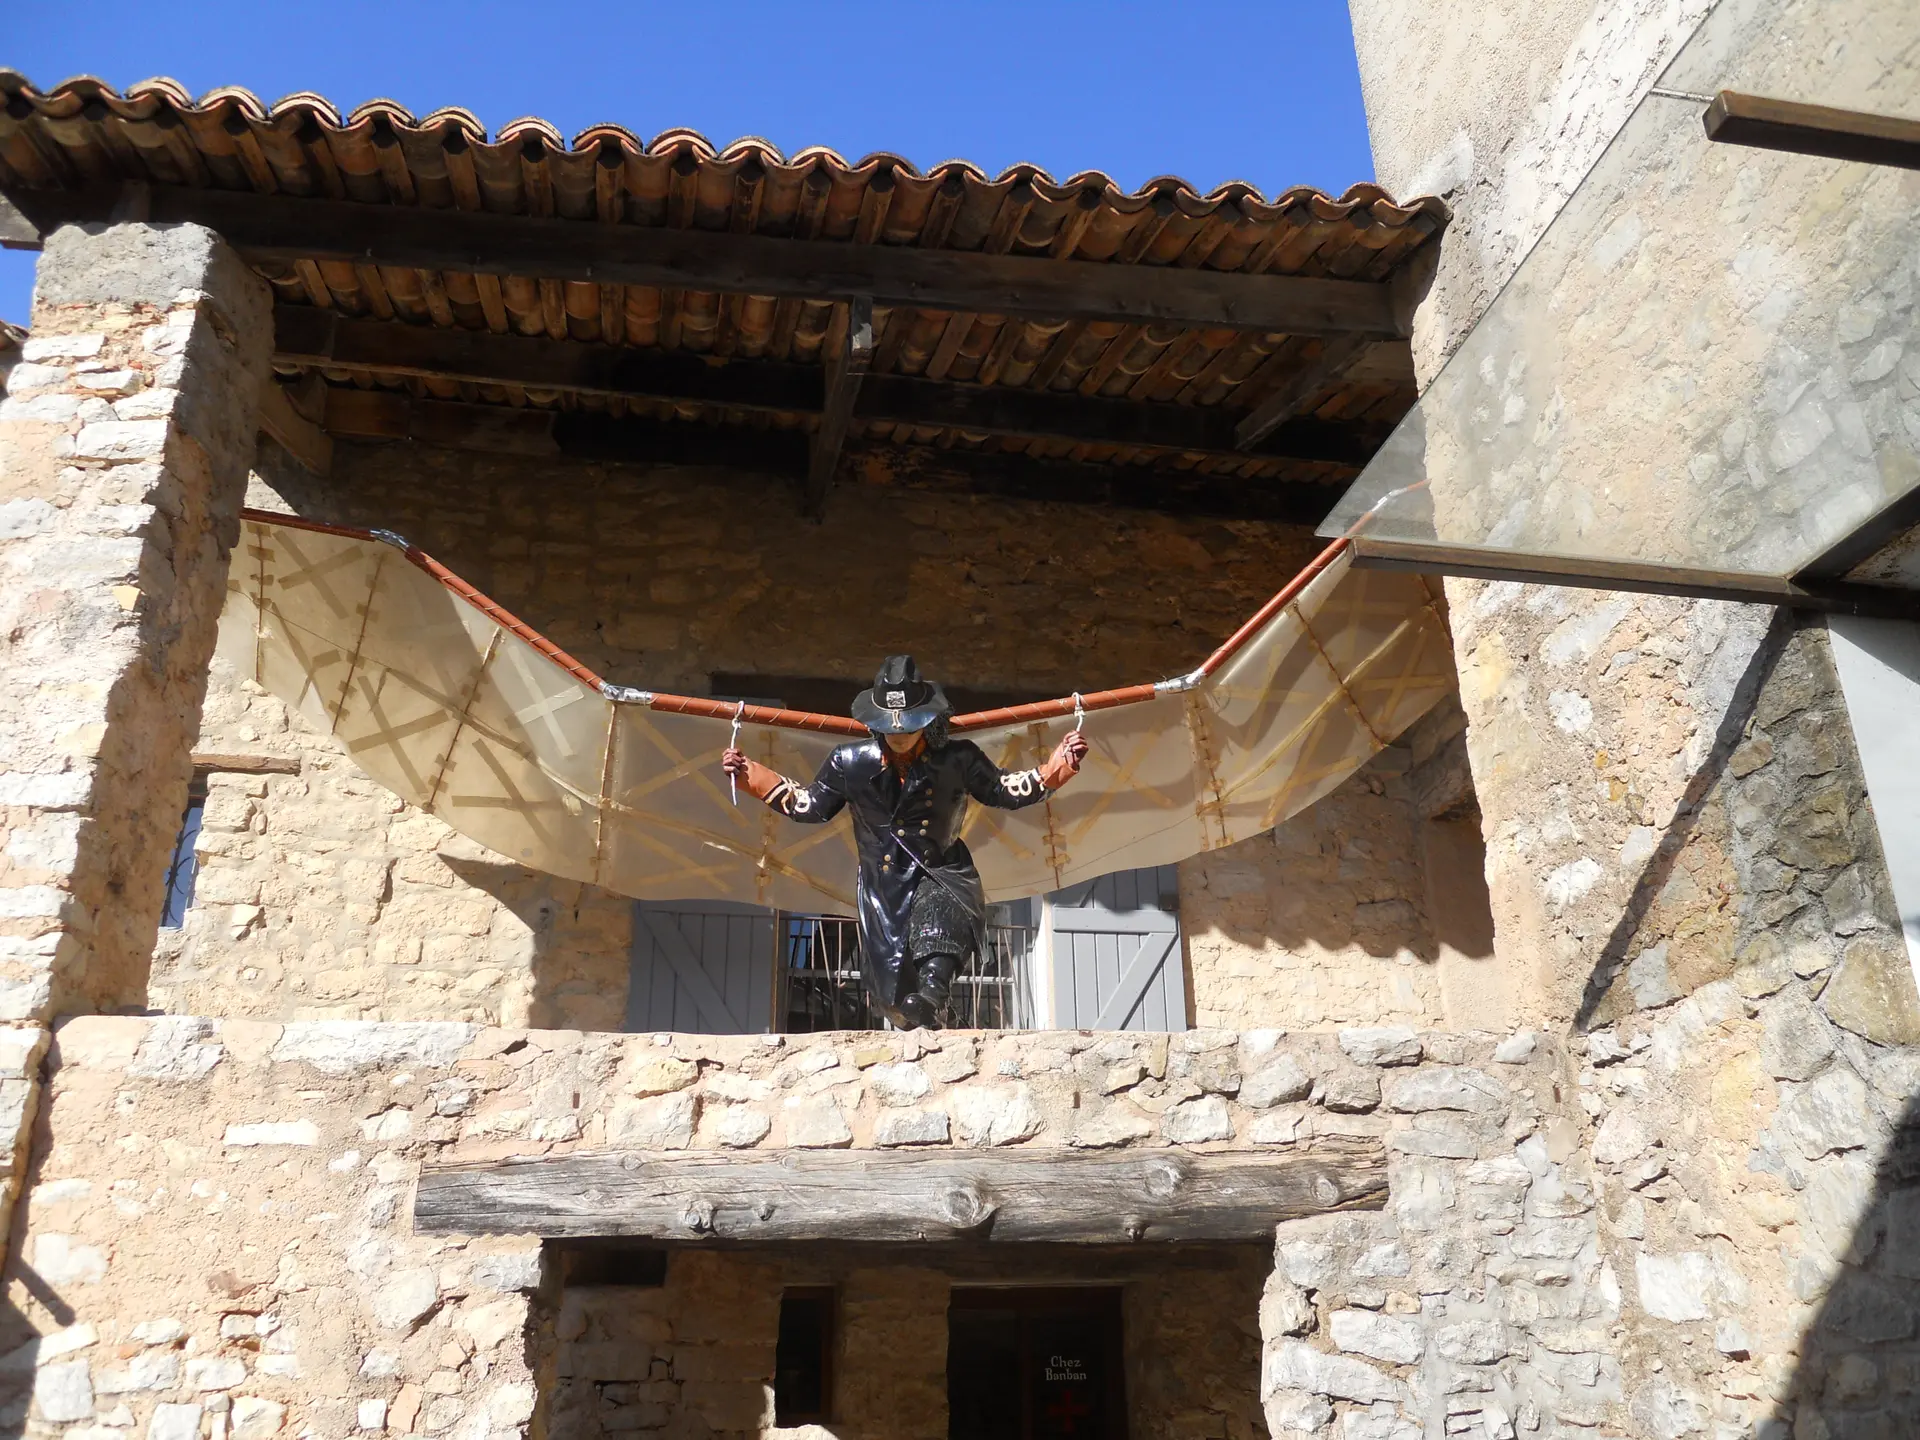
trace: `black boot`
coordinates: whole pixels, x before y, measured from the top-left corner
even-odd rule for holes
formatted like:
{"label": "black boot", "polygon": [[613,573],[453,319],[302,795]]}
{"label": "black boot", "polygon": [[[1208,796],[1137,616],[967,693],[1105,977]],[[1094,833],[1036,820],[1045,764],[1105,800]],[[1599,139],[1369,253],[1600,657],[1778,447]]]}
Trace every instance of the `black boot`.
{"label": "black boot", "polygon": [[939,1029],[940,1021],[938,1009],[923,996],[917,993],[906,997],[900,1004],[898,1018],[892,1017],[897,1029]]}
{"label": "black boot", "polygon": [[937,953],[917,959],[917,991],[902,1004],[903,1011],[913,1006],[911,1012],[923,1028],[939,1028],[945,1021],[952,980],[958,968],[960,957],[952,953]]}

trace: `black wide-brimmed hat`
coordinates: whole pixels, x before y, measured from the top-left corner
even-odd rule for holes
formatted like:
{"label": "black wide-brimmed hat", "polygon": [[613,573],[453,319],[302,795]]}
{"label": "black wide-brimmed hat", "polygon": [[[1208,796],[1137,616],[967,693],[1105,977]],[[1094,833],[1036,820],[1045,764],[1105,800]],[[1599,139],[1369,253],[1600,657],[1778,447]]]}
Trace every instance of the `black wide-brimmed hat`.
{"label": "black wide-brimmed hat", "polygon": [[908,733],[924,729],[936,719],[950,713],[950,706],[940,685],[923,680],[914,659],[909,655],[888,656],[875,676],[873,687],[856,696],[851,708],[852,717],[877,733]]}

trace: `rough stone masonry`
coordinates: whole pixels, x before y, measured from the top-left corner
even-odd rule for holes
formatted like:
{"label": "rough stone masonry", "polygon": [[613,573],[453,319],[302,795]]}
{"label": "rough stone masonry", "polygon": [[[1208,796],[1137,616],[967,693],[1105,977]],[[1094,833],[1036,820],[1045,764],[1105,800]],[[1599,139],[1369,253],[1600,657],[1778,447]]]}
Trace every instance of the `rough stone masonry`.
{"label": "rough stone masonry", "polygon": [[[31,336],[9,373],[0,424],[0,824],[0,1022],[33,1025],[59,1013],[143,1005],[167,859],[185,802],[190,750],[254,439],[254,413],[269,351],[268,289],[209,231],[124,224],[94,234],[70,227],[52,234],[40,263]],[[20,1142],[32,1117],[32,1081],[44,1039],[28,1029],[3,1041],[8,1061],[0,1120],[10,1159],[0,1209],[3,1223],[24,1161]]]}
{"label": "rough stone masonry", "polygon": [[0,1019],[39,1021],[54,1013],[143,1004],[166,859],[184,807],[191,742],[254,441],[254,415],[268,351],[268,290],[209,231],[127,225],[93,235],[69,226],[49,238],[22,362],[12,368],[0,417],[0,560],[8,577],[0,668],[0,798],[7,826],[0,895]]}
{"label": "rough stone masonry", "polygon": [[[1595,1184],[1563,1059],[1544,1037],[1458,1035],[1375,1028],[1325,1035],[1208,1031],[1169,1036],[1039,1032],[730,1037],[498,1030],[455,1024],[83,1017],[60,1025],[49,1067],[49,1135],[9,1296],[23,1321],[0,1372],[16,1384],[15,1414],[38,1436],[375,1434],[519,1436],[545,1404],[560,1434],[760,1435],[770,1425],[772,1277],[807,1278],[807,1250],[748,1257],[674,1255],[668,1290],[652,1296],[544,1288],[533,1241],[411,1235],[410,1188],[421,1164],[598,1149],[1026,1147],[1067,1155],[1112,1147],[1295,1152],[1323,1143],[1383,1145],[1394,1192],[1386,1209],[1282,1225],[1272,1266],[1207,1282],[1183,1301],[1170,1279],[1136,1291],[1132,1323],[1172,1348],[1139,1355],[1138,1430],[1148,1435],[1358,1435],[1581,1433],[1622,1398],[1611,1346],[1621,1318],[1621,1285],[1597,1238]],[[906,1257],[842,1279],[850,1301],[932,1330],[897,1363],[886,1347],[844,1355],[851,1434],[944,1434],[944,1287],[937,1261]],[[1212,1284],[1243,1316],[1188,1313]],[[1183,1366],[1214,1380],[1182,1388]]]}

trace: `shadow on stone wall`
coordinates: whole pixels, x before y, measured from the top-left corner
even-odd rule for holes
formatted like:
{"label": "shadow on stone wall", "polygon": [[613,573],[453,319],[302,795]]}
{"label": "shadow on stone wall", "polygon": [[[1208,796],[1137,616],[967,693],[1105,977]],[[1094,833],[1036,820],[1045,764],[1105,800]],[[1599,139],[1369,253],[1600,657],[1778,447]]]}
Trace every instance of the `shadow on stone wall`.
{"label": "shadow on stone wall", "polygon": [[[1684,865],[1690,845],[1716,846],[1723,837],[1710,831],[1726,829],[1724,782],[1753,772],[1733,763],[1734,754],[1746,745],[1777,667],[1804,621],[1794,612],[1779,608],[1736,685],[1707,752],[1693,774],[1670,822],[1658,836],[1632,887],[1622,913],[1604,942],[1588,979],[1573,1021],[1576,1032],[1613,1020],[1624,1010],[1663,1002],[1731,971],[1736,960],[1732,946],[1709,973],[1686,974],[1676,979],[1667,935],[1651,941],[1649,921],[1660,903],[1679,883],[1699,891],[1693,866]],[[1615,988],[1625,972],[1627,986]]]}
{"label": "shadow on stone wall", "polygon": [[[1819,1248],[1818,1230],[1791,1272],[1796,1297],[1818,1305],[1804,1334],[1789,1390],[1753,1432],[1755,1440],[1902,1440],[1920,1433],[1920,1184],[1920,1094],[1910,1095],[1867,1185],[1864,1161],[1849,1167],[1823,1166],[1806,1181],[1806,1198],[1820,1185],[1832,1189],[1829,1206],[1853,1206],[1861,1216],[1840,1254],[1828,1256]],[[1904,1052],[1915,1078],[1920,1078],[1920,1053]]]}
{"label": "shadow on stone wall", "polygon": [[[73,1243],[67,1235],[39,1233],[28,1244],[27,1205],[39,1186],[52,1141],[48,1100],[43,1090],[31,1131],[29,1159],[20,1180],[8,1235],[6,1296],[0,1300],[0,1440],[16,1440],[29,1429],[29,1412],[36,1407],[41,1421],[71,1422],[88,1419],[120,1398],[98,1393],[90,1372],[91,1327],[74,1328],[77,1315],[64,1293],[73,1287],[97,1284],[105,1274],[109,1257],[97,1247]],[[23,1305],[39,1314],[23,1313]]]}
{"label": "shadow on stone wall", "polygon": [[522,931],[507,941],[496,940],[495,960],[504,970],[500,1023],[537,1028],[619,1031],[625,1028],[633,902],[625,897],[518,865],[442,854],[441,861],[465,883],[489,895],[518,920]]}

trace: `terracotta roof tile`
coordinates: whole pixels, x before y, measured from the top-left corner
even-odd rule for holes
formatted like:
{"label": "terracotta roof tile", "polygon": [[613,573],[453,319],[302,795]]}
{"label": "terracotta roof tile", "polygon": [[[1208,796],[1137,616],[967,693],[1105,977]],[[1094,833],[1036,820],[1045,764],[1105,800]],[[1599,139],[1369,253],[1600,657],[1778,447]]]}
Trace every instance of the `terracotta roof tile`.
{"label": "terracotta roof tile", "polygon": [[[787,154],[757,136],[718,147],[694,130],[669,129],[644,142],[619,124],[592,124],[570,140],[541,117],[518,118],[491,135],[470,111],[444,107],[420,118],[390,99],[371,99],[344,115],[321,95],[299,91],[268,104],[243,87],[221,87],[194,99],[177,81],[158,77],[117,92],[94,76],[74,77],[42,92],[17,72],[0,69],[0,186],[68,187],[122,180],[425,207],[1148,266],[1386,280],[1444,228],[1449,212],[1434,196],[1401,203],[1375,184],[1357,184],[1338,197],[1304,186],[1269,196],[1238,180],[1202,193],[1178,177],[1158,176],[1130,193],[1096,170],[1059,180],[1029,163],[993,175],[958,159],[921,171],[900,155],[876,152],[852,162],[824,146]],[[705,355],[818,363],[834,307],[824,302],[787,300],[316,261],[266,271],[280,301],[417,324],[688,351]],[[1168,326],[1053,322],[886,307],[875,311],[877,373],[1249,411],[1317,352],[1306,337]],[[1277,480],[1343,482],[1353,467],[1254,455],[1222,457],[856,420],[853,435],[961,450],[1001,450]],[[326,372],[332,383],[446,399],[792,428],[812,418],[501,386],[394,379],[346,369]],[[1298,412],[1383,433],[1414,399],[1404,342],[1384,342]]]}

